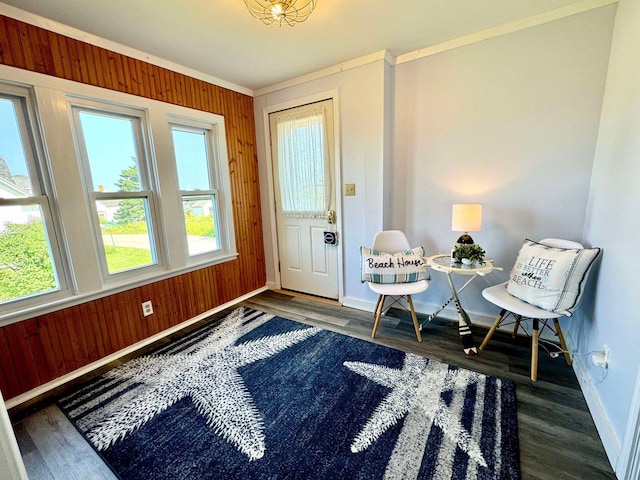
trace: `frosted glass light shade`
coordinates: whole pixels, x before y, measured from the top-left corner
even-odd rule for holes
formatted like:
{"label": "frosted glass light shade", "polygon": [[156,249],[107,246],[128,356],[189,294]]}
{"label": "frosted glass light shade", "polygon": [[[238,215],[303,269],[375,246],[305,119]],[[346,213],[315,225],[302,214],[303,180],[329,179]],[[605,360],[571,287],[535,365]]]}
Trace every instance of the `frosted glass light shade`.
{"label": "frosted glass light shade", "polygon": [[482,218],[482,204],[453,204],[452,213],[452,231],[467,232],[475,232],[481,230]]}

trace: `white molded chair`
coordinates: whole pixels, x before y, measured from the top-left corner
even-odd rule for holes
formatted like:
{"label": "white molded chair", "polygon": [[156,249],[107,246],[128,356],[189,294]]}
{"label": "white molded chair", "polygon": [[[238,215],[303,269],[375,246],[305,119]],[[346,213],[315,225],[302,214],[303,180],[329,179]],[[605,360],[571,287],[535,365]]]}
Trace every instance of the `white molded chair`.
{"label": "white molded chair", "polygon": [[[539,346],[540,322],[543,330],[547,327],[557,335],[568,366],[572,364],[571,356],[568,352],[564,337],[558,321],[559,314],[545,310],[525,302],[509,294],[506,287],[509,281],[484,289],[482,294],[485,299],[501,308],[500,312],[494,323],[488,332],[480,347],[483,350],[498,327],[505,322],[509,315],[513,315],[514,321],[509,323],[515,325],[512,335],[515,337],[523,320],[529,319],[533,320],[531,351],[531,369],[530,373],[532,382],[537,380],[538,355]],[[572,249],[580,249],[584,248],[582,244],[568,240],[553,238],[544,238],[539,243],[552,247]],[[553,327],[547,324],[551,319],[553,323]]]}
{"label": "white molded chair", "polygon": [[[395,300],[390,306],[396,303],[406,309],[406,308],[401,302],[403,298],[406,298],[412,318],[418,342],[422,342],[420,327],[417,320],[411,295],[420,293],[424,291],[428,288],[428,284],[427,280],[420,280],[416,282],[393,284],[383,284],[368,282],[370,289],[379,295],[374,310],[375,322],[371,338],[375,338],[384,307],[386,297],[391,297]],[[396,230],[379,231],[375,236],[373,242],[372,249],[389,253],[396,253],[402,251],[410,250],[411,246],[406,236],[402,231]]]}

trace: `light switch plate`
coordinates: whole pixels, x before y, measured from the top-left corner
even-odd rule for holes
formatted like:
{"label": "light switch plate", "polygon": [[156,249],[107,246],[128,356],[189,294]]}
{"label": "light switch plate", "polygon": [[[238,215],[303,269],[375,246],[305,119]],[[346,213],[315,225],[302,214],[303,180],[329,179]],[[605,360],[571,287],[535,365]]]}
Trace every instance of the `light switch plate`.
{"label": "light switch plate", "polygon": [[350,184],[345,184],[344,188],[345,192],[345,196],[355,196],[356,194],[356,185],[352,183],[348,183]]}

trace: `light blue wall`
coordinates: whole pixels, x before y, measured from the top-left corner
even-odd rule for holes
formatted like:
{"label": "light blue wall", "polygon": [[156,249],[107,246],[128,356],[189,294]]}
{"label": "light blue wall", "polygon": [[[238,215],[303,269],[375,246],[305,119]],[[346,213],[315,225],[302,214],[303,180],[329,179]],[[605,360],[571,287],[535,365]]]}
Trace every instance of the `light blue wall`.
{"label": "light blue wall", "polygon": [[[490,274],[488,281],[494,284],[506,279],[523,240],[559,237],[580,241],[582,237],[607,69],[615,10],[613,5],[395,66],[394,177],[393,210],[394,226],[405,230],[414,243],[424,244],[430,254],[448,252],[460,233],[451,231],[451,211],[453,203],[480,203],[484,205],[482,231],[472,234],[473,238],[504,271]],[[463,294],[462,300],[477,320],[491,321],[498,310],[480,296],[486,282],[476,281]],[[448,285],[435,274],[428,291],[414,298],[424,310],[449,298]]]}
{"label": "light blue wall", "polygon": [[[621,0],[618,6],[601,121],[594,163],[584,234],[585,241],[603,247],[604,251],[599,272],[593,307],[580,323],[571,324],[571,335],[579,340],[582,351],[601,350],[606,343],[611,350],[607,377],[592,387],[618,442],[622,444],[627,425],[635,426],[638,412],[629,412],[640,360],[638,337],[640,321],[640,290],[637,279],[640,262],[636,255],[626,253],[630,247],[634,251],[640,238],[640,109],[640,57],[637,52],[640,44],[640,3],[636,0]],[[615,463],[615,444],[611,457]]]}

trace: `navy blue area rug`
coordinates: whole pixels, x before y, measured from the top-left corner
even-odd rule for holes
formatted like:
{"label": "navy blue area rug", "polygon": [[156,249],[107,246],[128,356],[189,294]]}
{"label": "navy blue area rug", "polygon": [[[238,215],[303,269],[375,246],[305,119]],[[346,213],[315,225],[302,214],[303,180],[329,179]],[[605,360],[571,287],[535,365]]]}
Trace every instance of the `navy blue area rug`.
{"label": "navy blue area rug", "polygon": [[249,309],[238,309],[220,322],[206,326],[145,356],[138,357],[100,376],[59,400],[58,404],[119,477],[126,480],[235,479],[508,479],[520,479],[515,390],[513,383],[455,367],[407,353]]}

